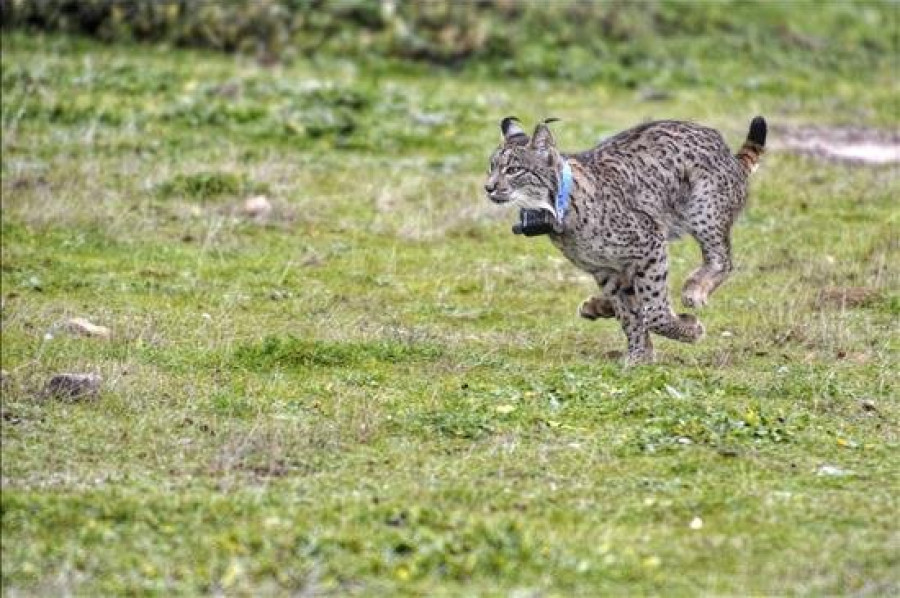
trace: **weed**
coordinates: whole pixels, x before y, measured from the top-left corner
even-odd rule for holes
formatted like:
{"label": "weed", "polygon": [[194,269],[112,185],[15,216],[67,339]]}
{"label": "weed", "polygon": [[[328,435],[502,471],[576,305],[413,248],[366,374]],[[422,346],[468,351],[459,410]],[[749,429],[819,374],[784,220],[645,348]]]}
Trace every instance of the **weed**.
{"label": "weed", "polygon": [[157,193],[164,198],[179,196],[202,201],[227,196],[239,196],[251,193],[265,193],[267,190],[266,186],[251,183],[243,176],[229,172],[202,172],[191,174],[179,174],[157,186]]}

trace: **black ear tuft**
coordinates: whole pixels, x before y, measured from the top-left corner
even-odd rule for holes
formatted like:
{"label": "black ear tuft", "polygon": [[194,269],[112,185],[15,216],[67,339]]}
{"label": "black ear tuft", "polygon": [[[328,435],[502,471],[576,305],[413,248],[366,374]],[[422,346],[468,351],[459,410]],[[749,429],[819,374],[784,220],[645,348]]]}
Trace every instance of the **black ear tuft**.
{"label": "black ear tuft", "polygon": [[503,118],[501,122],[501,130],[505,138],[509,133],[510,127],[515,126],[515,123],[519,123],[521,122],[519,118],[515,116],[508,116]]}
{"label": "black ear tuft", "polygon": [[535,128],[530,144],[532,148],[540,152],[546,152],[551,148],[555,148],[555,140],[549,128],[546,123],[548,121],[541,121]]}
{"label": "black ear tuft", "polygon": [[529,140],[527,135],[521,127],[518,118],[514,116],[508,116],[501,120],[501,129],[503,142],[521,145],[527,144]]}
{"label": "black ear tuft", "polygon": [[548,125],[552,123],[561,121],[561,119],[556,117],[550,117],[543,120],[544,125]]}

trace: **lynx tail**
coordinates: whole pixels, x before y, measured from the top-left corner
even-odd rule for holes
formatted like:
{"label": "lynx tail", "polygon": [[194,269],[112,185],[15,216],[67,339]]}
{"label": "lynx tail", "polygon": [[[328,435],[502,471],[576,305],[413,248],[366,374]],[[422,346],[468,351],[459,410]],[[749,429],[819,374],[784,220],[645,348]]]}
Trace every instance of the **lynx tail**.
{"label": "lynx tail", "polygon": [[736,157],[741,163],[743,167],[748,174],[752,173],[757,168],[761,156],[764,152],[767,130],[766,120],[762,116],[757,116],[752,120],[746,141],[736,155]]}

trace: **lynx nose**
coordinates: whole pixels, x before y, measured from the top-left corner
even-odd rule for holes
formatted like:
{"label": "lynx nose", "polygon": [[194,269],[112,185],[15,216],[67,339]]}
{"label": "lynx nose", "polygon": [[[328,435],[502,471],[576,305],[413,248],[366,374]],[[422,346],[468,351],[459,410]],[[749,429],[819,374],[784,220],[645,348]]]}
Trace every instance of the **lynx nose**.
{"label": "lynx nose", "polygon": [[496,189],[496,183],[488,182],[483,186],[485,190],[488,194],[492,194]]}

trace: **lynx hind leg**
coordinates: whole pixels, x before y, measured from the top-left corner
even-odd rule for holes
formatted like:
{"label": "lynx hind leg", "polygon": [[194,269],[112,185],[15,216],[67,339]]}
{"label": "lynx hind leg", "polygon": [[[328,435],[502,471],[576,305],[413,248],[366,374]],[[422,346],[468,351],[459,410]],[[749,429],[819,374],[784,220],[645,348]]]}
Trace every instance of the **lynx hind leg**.
{"label": "lynx hind leg", "polygon": [[685,307],[692,308],[699,308],[706,305],[711,294],[726,280],[732,269],[730,241],[726,233],[714,237],[695,235],[701,246],[703,258],[703,264],[689,275],[682,288],[682,302]]}
{"label": "lynx hind leg", "polygon": [[650,257],[638,265],[633,278],[634,292],[638,298],[646,325],[649,331],[681,342],[694,343],[704,335],[704,327],[695,316],[688,314],[674,314],[669,301],[667,283],[668,269],[667,258],[664,245],[660,243]]}
{"label": "lynx hind leg", "polygon": [[592,296],[584,300],[580,305],[578,309],[578,315],[583,318],[591,320],[595,320],[601,318],[613,318],[616,314],[612,299],[601,295]]}
{"label": "lynx hind leg", "polygon": [[729,186],[725,180],[720,182],[714,188],[698,187],[692,200],[694,206],[699,206],[688,215],[690,231],[701,247],[703,262],[687,279],[682,289],[682,302],[685,307],[696,308],[705,306],[710,295],[726,280],[732,269],[730,233],[733,220],[746,202],[746,181],[741,181]]}

